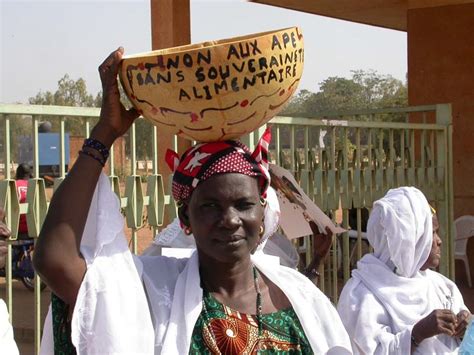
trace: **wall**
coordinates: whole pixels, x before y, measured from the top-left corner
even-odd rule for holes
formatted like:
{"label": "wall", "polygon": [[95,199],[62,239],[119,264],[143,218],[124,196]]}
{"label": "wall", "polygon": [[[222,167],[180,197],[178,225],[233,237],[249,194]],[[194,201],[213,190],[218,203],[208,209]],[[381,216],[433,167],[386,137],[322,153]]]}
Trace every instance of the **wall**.
{"label": "wall", "polygon": [[[409,105],[418,105],[442,103],[452,103],[453,115],[453,165],[454,187],[454,218],[467,214],[474,215],[474,43],[473,39],[474,29],[474,4],[460,5],[408,10],[408,71]],[[474,275],[474,238],[470,239],[468,250],[471,267],[471,275]],[[456,263],[456,272],[463,271],[462,265]]]}
{"label": "wall", "polygon": [[474,43],[472,37],[474,33],[474,4],[408,10],[408,71],[409,105],[418,105],[442,103],[453,103],[453,128],[454,186],[455,206],[454,211],[455,217],[466,214],[474,214],[474,138],[474,81]]}

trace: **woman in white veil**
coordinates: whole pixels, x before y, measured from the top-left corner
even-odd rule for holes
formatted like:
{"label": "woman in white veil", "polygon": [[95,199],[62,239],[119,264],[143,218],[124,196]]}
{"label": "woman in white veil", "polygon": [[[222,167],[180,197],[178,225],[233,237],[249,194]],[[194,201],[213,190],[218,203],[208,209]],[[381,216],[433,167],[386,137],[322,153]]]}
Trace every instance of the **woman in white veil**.
{"label": "woman in white veil", "polygon": [[372,254],[365,255],[359,262],[350,279],[343,289],[338,306],[338,311],[350,337],[355,354],[407,354],[411,353],[430,354],[444,354],[457,353],[460,338],[465,330],[469,314],[459,290],[453,282],[437,272],[431,270],[439,266],[441,254],[441,240],[438,234],[439,225],[437,218],[422,192],[412,187],[403,187],[391,190],[381,199],[375,202],[368,223],[367,237],[374,250]]}

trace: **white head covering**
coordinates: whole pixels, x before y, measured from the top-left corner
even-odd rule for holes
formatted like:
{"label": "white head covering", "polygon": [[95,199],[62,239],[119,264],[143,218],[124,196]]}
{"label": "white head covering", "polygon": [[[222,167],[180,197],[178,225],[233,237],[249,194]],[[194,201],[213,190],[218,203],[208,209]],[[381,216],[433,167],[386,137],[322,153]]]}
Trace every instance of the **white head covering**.
{"label": "white head covering", "polygon": [[375,202],[368,221],[367,230],[367,239],[374,249],[373,255],[391,268],[395,266],[397,275],[411,278],[417,273],[426,261],[431,251],[432,239],[432,216],[431,209],[423,193],[414,187],[401,187],[396,189],[389,190],[383,198]]}

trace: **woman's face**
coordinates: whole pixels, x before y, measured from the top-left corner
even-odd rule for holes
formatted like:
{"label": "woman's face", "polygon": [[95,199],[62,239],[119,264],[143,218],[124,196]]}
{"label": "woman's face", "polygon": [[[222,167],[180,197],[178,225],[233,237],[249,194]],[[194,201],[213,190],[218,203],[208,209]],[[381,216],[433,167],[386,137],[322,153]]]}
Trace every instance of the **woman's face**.
{"label": "woman's face", "polygon": [[422,267],[421,270],[425,270],[429,268],[432,269],[439,267],[441,256],[441,247],[442,241],[438,234],[439,230],[439,222],[436,215],[433,215],[433,239],[431,251],[426,262]]}
{"label": "woman's face", "polygon": [[187,226],[191,227],[201,258],[205,256],[224,263],[235,262],[249,257],[258,244],[260,227],[263,223],[264,209],[260,202],[260,197],[257,178],[236,173],[227,173],[213,176],[198,185],[190,199],[180,210],[181,221]]}

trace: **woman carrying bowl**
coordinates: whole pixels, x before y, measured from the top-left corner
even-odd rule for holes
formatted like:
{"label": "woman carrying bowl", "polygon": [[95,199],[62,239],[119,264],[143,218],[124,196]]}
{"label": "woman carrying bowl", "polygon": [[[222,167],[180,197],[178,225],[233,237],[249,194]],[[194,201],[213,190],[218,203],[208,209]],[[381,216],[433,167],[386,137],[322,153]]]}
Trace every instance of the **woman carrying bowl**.
{"label": "woman carrying bowl", "polygon": [[190,258],[178,259],[159,256],[132,257],[122,231],[123,223],[118,202],[101,172],[107,156],[107,151],[115,140],[127,131],[138,114],[134,109],[127,111],[120,102],[116,73],[124,50],[120,48],[109,56],[99,68],[104,96],[100,117],[74,166],[53,197],[35,252],[35,268],[57,297],[53,297],[54,334],[56,351],[71,337],[76,352],[82,354],[131,353],[179,354],[192,353],[234,354],[283,351],[292,353],[351,354],[350,341],[332,304],[308,279],[296,271],[279,265],[258,251],[265,237],[265,198],[269,180],[264,143],[253,154],[239,141],[230,141],[199,144],[185,152],[181,159],[169,154],[167,160],[174,170],[172,190],[179,207],[179,217],[184,231],[195,236],[197,250]]}

